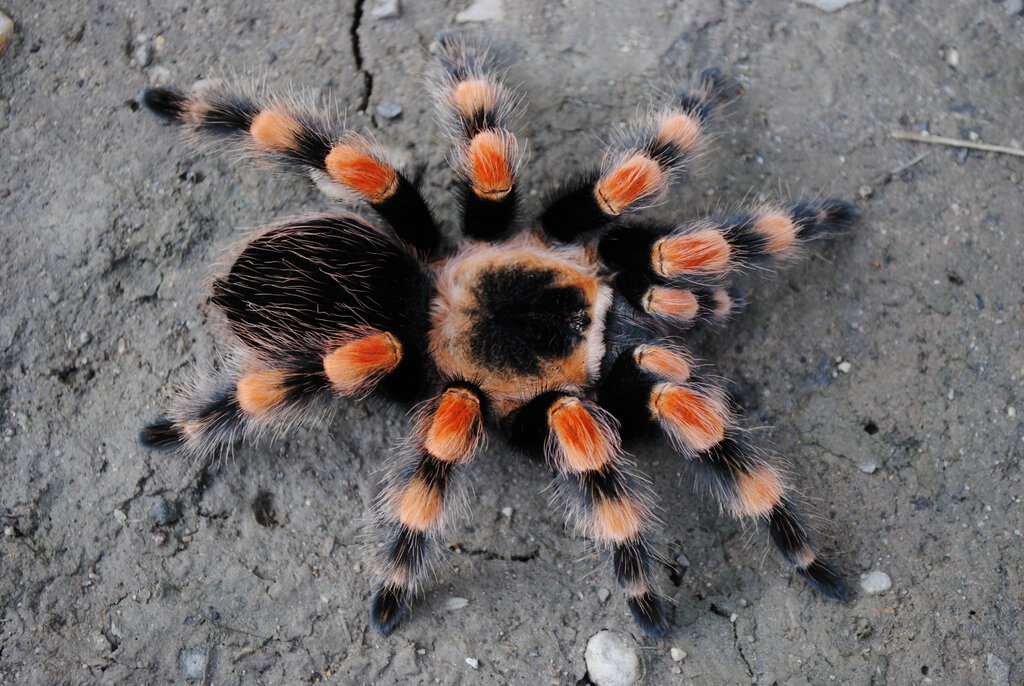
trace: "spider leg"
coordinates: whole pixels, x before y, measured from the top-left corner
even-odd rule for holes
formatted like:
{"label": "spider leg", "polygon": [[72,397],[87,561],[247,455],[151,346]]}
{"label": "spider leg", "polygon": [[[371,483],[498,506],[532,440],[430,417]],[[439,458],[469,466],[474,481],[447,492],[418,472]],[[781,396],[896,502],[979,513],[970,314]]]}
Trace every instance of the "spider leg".
{"label": "spider leg", "polygon": [[212,138],[232,144],[246,156],[308,174],[325,193],[352,202],[365,202],[381,214],[402,240],[425,253],[433,251],[440,243],[440,234],[428,207],[411,182],[394,167],[381,147],[352,131],[337,132],[329,117],[312,106],[293,100],[265,98],[218,84],[200,92],[188,94],[169,88],[146,89],[139,98],[145,106],[165,119],[182,124],[196,140]]}
{"label": "spider leg", "polygon": [[514,221],[519,194],[516,183],[522,156],[516,136],[507,128],[516,111],[516,95],[503,82],[484,48],[466,43],[454,35],[444,34],[439,38],[437,51],[441,68],[434,82],[441,119],[446,123],[453,146],[452,165],[460,177],[463,220],[463,231],[467,236],[483,240],[494,240],[505,236]]}
{"label": "spider leg", "polygon": [[649,222],[617,226],[599,241],[599,253],[606,263],[622,271],[641,277],[651,283],[669,283],[680,280],[695,281],[718,280],[733,272],[754,266],[771,266],[781,264],[796,255],[803,244],[819,236],[835,234],[849,226],[856,216],[856,210],[849,204],[836,198],[817,202],[802,202],[778,207],[764,206],[752,211],[721,218],[702,219],[679,227],[661,225]]}
{"label": "spider leg", "polygon": [[317,402],[335,396],[367,395],[401,363],[402,347],[391,333],[365,330],[349,334],[345,342],[330,350],[319,360],[291,360],[289,364],[274,366],[254,360],[250,350],[239,356],[251,359],[248,363],[234,361],[229,365],[236,368],[205,388],[197,388],[180,396],[171,414],[144,427],[139,435],[139,443],[150,450],[178,449],[197,456],[208,456],[245,435],[268,429],[279,430],[303,419],[315,409]]}
{"label": "spider leg", "polygon": [[690,359],[686,353],[671,346],[654,343],[626,349],[617,357],[600,392],[600,403],[621,422],[624,432],[638,432],[653,424],[659,427],[676,449],[690,460],[725,511],[737,518],[753,518],[764,522],[771,539],[781,554],[814,589],[829,598],[843,601],[847,595],[847,586],[840,572],[820,555],[798,511],[779,465],[749,445],[741,435],[722,392],[714,386],[695,377]]}
{"label": "spider leg", "polygon": [[717,69],[707,69],[699,74],[689,88],[682,91],[662,109],[634,123],[633,135],[607,151],[601,171],[581,174],[557,190],[548,198],[540,218],[541,225],[550,236],[562,241],[574,241],[595,230],[606,228],[628,213],[656,203],[662,199],[674,179],[682,175],[690,158],[704,143],[706,136],[705,130],[724,85],[724,80]]}
{"label": "spider leg", "polygon": [[732,316],[741,313],[746,307],[745,299],[737,290],[729,288],[696,286],[688,287],[652,282],[641,275],[622,273],[615,278],[616,288],[634,308],[655,318],[675,326],[686,327],[701,323],[720,324]]}
{"label": "spider leg", "polygon": [[370,606],[370,620],[376,630],[386,635],[391,633],[409,609],[412,591],[426,570],[430,558],[437,548],[437,540],[455,504],[460,501],[459,475],[474,456],[483,440],[484,395],[471,384],[451,383],[420,412],[410,450],[389,472],[376,504],[379,522],[386,532],[378,557],[380,579]]}
{"label": "spider leg", "polygon": [[617,271],[616,287],[636,309],[670,323],[688,325],[700,320],[718,323],[746,308],[743,298],[737,291],[713,285],[733,272],[754,266],[778,266],[796,255],[803,244],[815,238],[836,233],[846,228],[855,218],[855,208],[842,200],[831,199],[818,202],[803,202],[781,207],[761,207],[756,210],[719,219],[704,219],[677,228],[646,222],[618,226],[600,239],[598,246],[602,260]]}
{"label": "spider leg", "polygon": [[652,638],[667,634],[669,625],[654,577],[656,555],[648,539],[648,530],[654,519],[651,509],[651,493],[647,481],[633,472],[623,455],[615,420],[595,404],[566,393],[549,391],[534,398],[517,412],[510,426],[510,436],[519,447],[532,452],[544,451],[557,473],[556,494],[566,505],[571,517],[586,536],[611,548],[616,579],[626,592],[627,604],[636,623]]}

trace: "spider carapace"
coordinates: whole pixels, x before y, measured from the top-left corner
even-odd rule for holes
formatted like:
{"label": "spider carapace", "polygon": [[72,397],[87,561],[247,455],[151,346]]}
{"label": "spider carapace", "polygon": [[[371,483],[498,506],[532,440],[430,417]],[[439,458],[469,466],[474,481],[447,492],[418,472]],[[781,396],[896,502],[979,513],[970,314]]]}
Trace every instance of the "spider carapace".
{"label": "spider carapace", "polygon": [[248,156],[306,173],[326,194],[370,205],[384,220],[385,228],[343,211],[280,222],[256,232],[213,287],[212,301],[225,318],[224,365],[178,397],[167,417],[142,429],[141,444],[204,456],[230,445],[242,434],[283,428],[333,397],[377,395],[401,403],[419,402],[413,435],[386,476],[376,506],[381,535],[369,620],[388,635],[405,614],[463,490],[459,479],[491,429],[502,432],[518,450],[545,457],[555,476],[553,496],[583,534],[607,548],[633,618],[649,636],[663,636],[670,626],[657,584],[658,562],[651,487],[622,451],[622,437],[661,433],[731,515],[759,520],[782,555],[813,588],[834,600],[846,597],[844,578],[817,552],[777,459],[751,445],[725,392],[701,372],[679,340],[685,329],[699,322],[719,323],[742,309],[742,299],[723,283],[732,272],[756,265],[782,265],[808,240],[849,226],[854,208],[839,199],[756,206],[736,214],[667,224],[636,218],[636,212],[661,200],[703,144],[725,84],[713,68],[635,123],[593,170],[581,171],[551,191],[534,221],[521,221],[520,144],[510,127],[516,99],[482,49],[448,36],[438,42],[437,100],[453,144],[452,160],[460,185],[462,239],[447,246],[426,202],[379,145],[354,132],[335,129],[329,117],[297,100],[262,97],[217,84],[187,93],[168,88],[150,89],[141,96],[148,109],[185,126],[194,137],[226,141]]}

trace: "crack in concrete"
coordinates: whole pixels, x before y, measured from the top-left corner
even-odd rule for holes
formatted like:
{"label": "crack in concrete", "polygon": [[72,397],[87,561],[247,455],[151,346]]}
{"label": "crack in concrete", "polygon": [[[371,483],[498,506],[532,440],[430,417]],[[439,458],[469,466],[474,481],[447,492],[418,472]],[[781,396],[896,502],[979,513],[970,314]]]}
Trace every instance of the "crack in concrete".
{"label": "crack in concrete", "polygon": [[[534,550],[527,554],[523,555],[504,555],[482,549],[472,550],[462,549],[460,545],[458,549],[463,554],[482,557],[486,560],[499,560],[504,561],[527,562],[535,560],[539,555],[539,548]],[[449,546],[454,552],[456,549]]]}
{"label": "crack in concrete", "polygon": [[362,76],[363,84],[357,111],[366,112],[371,98],[373,87],[373,76],[364,66],[359,32],[363,16],[365,0],[356,0],[353,11],[353,17],[349,32],[352,50],[356,68]]}
{"label": "crack in concrete", "polygon": [[742,645],[738,633],[736,622],[738,618],[734,618],[733,614],[726,611],[712,602],[709,607],[710,612],[728,620],[732,629],[733,639],[733,647],[741,659],[752,682],[754,678],[754,673],[751,665],[742,648]]}

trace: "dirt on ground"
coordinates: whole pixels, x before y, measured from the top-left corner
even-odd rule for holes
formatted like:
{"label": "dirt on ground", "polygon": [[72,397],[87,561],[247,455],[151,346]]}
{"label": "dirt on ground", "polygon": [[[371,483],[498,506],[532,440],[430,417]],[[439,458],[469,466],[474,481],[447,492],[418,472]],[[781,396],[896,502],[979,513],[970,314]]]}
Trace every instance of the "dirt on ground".
{"label": "dirt on ground", "polygon": [[[14,33],[0,60],[0,515],[2,522],[0,681],[12,684],[480,684],[586,684],[595,679],[584,657],[588,639],[606,628],[622,636],[648,684],[1019,684],[1024,682],[1024,584],[1022,580],[1024,401],[1022,210],[1024,159],[1008,154],[894,139],[897,130],[1018,148],[1024,143],[1024,27],[1020,0],[943,2],[860,0],[831,12],[801,1],[600,1],[314,2],[38,2],[7,0]],[[216,355],[207,295],[216,262],[251,226],[332,206],[309,183],[191,147],[138,103],[141,88],[234,74],[258,76],[271,91],[305,88],[397,152],[454,237],[458,219],[447,152],[424,81],[434,37],[452,28],[488,36],[526,98],[519,132],[530,144],[523,182],[526,209],[535,213],[548,189],[572,170],[597,163],[607,139],[645,105],[709,64],[721,67],[742,93],[714,126],[717,137],[673,199],[651,215],[676,222],[767,200],[840,196],[855,203],[861,215],[849,235],[814,244],[805,259],[778,273],[743,276],[749,309],[723,329],[695,331],[687,340],[743,407],[757,441],[788,459],[820,542],[847,574],[855,595],[844,605],[818,598],[773,551],[760,528],[721,516],[713,500],[695,491],[683,458],[661,443],[629,446],[660,497],[658,551],[673,563],[659,577],[674,606],[670,636],[649,640],[633,625],[605,555],[574,534],[549,500],[550,470],[493,442],[472,467],[471,512],[445,535],[448,550],[405,623],[388,638],[368,628],[370,512],[383,465],[412,425],[407,411],[377,402],[339,401],[333,419],[246,447],[208,465],[137,447],[135,433],[164,410],[175,388]]]}

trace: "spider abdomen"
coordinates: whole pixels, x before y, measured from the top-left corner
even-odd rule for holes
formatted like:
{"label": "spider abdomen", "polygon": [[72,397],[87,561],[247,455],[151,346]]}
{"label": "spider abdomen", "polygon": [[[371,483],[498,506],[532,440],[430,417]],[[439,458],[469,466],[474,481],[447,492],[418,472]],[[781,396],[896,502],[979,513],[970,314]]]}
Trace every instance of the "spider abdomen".
{"label": "spider abdomen", "polygon": [[430,344],[442,376],[471,379],[495,398],[495,407],[501,415],[540,391],[551,389],[582,388],[593,379],[604,351],[603,336],[605,317],[611,297],[609,286],[598,276],[596,266],[581,248],[552,247],[531,236],[497,244],[467,244],[439,269]]}

